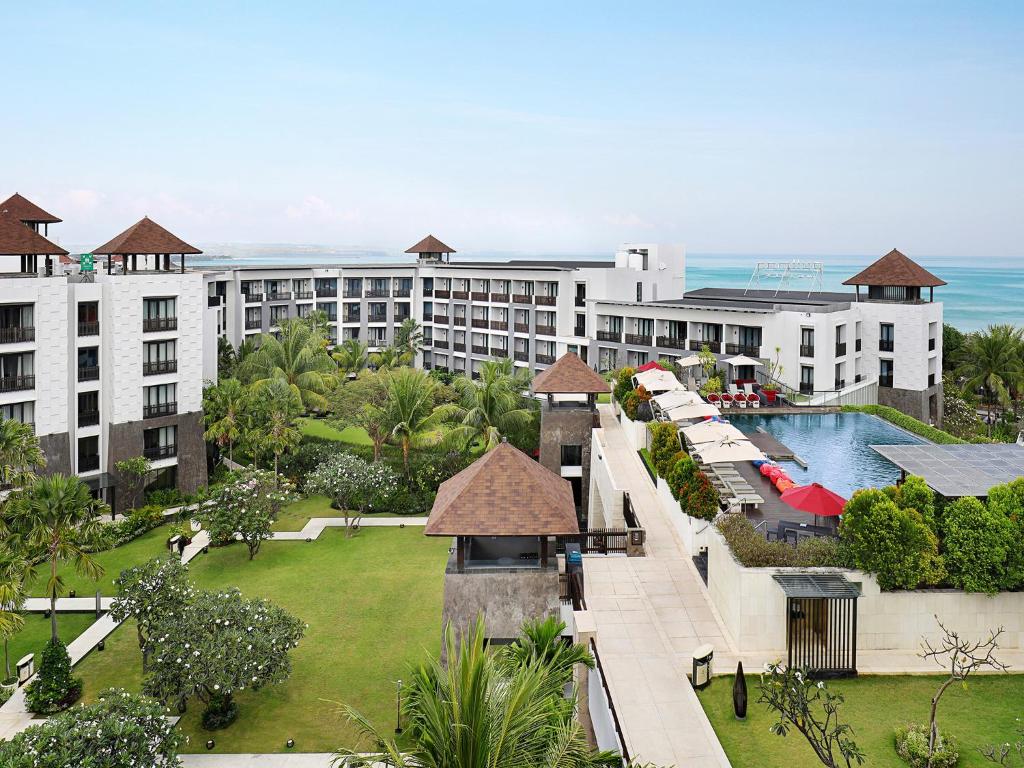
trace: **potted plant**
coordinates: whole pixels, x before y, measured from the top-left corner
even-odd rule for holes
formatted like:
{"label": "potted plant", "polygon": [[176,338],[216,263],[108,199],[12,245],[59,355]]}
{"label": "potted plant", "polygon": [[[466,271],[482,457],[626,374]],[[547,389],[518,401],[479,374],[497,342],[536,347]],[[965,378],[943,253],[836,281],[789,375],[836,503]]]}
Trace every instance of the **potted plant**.
{"label": "potted plant", "polygon": [[776,401],[778,390],[775,385],[783,370],[780,360],[780,346],[775,347],[775,361],[769,360],[766,372],[765,384],[761,388],[762,392],[764,393],[768,404],[773,405]]}

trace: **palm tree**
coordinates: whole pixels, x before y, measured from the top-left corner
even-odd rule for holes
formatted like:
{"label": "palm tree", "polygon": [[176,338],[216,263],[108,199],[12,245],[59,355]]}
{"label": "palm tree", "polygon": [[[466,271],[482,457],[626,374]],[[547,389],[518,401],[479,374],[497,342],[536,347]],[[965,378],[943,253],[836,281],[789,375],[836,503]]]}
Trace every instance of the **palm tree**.
{"label": "palm tree", "polygon": [[965,388],[973,391],[982,390],[988,407],[989,422],[996,402],[1005,406],[1024,386],[1024,342],[1022,338],[1023,331],[1010,325],[991,325],[986,330],[973,333],[968,336],[963,348],[959,373],[966,379]]}
{"label": "palm tree", "polygon": [[410,366],[423,346],[423,333],[419,322],[414,318],[408,316],[401,324],[395,335],[395,341],[394,345],[408,362]]}
{"label": "palm tree", "polygon": [[293,390],[288,387],[282,379],[274,379],[261,392],[253,414],[254,427],[252,438],[255,448],[273,453],[275,479],[278,475],[280,455],[295,447],[301,442],[302,434],[294,423],[301,409],[301,402]]}
{"label": "palm tree", "polygon": [[409,475],[409,454],[412,446],[429,442],[436,431],[444,421],[444,410],[435,406],[436,382],[422,370],[410,368],[399,368],[387,373],[387,401],[385,405],[385,417],[391,437],[401,445],[405,472]]}
{"label": "palm tree", "polygon": [[343,341],[333,352],[332,356],[336,363],[343,378],[357,375],[369,365],[369,357],[366,344],[354,337]]}
{"label": "palm tree", "polygon": [[247,356],[240,366],[243,380],[252,384],[259,390],[273,380],[283,380],[300,399],[304,407],[309,410],[326,408],[327,403],[325,395],[331,387],[336,367],[323,347],[320,335],[301,319],[291,319],[282,322],[278,336],[264,335],[260,347]]}
{"label": "palm tree", "polygon": [[4,520],[13,545],[32,562],[49,562],[49,576],[45,585],[46,595],[50,600],[52,639],[58,639],[56,601],[64,591],[64,581],[58,570],[61,563],[71,563],[80,575],[96,580],[103,575],[105,569],[88,553],[103,541],[103,527],[98,516],[108,511],[107,505],[91,496],[87,485],[76,476],[53,475],[36,479],[32,485],[13,495],[6,505]]}
{"label": "palm tree", "polygon": [[26,584],[34,573],[31,564],[21,553],[10,547],[5,546],[0,552],[0,635],[3,639],[5,667],[4,682],[12,680],[9,652],[9,640],[24,627],[24,619],[20,613],[26,598]]}
{"label": "palm tree", "polygon": [[579,643],[569,644],[565,642],[563,635],[566,624],[553,616],[546,619],[535,619],[527,621],[522,627],[520,637],[506,648],[503,660],[508,664],[516,666],[525,666],[538,663],[547,666],[555,674],[562,676],[566,682],[571,681],[575,665],[582,664],[592,669],[595,665],[595,661],[585,645]]}
{"label": "palm tree", "polygon": [[446,665],[433,657],[418,667],[403,690],[403,706],[408,744],[400,747],[391,736],[376,731],[365,718],[346,706],[343,710],[377,749],[375,754],[339,753],[352,766],[391,765],[400,768],[496,768],[506,766],[529,766],[533,768],[589,768],[593,766],[621,766],[621,756],[611,752],[592,750],[575,715],[576,697],[563,695],[567,679],[563,671],[539,658],[531,658],[522,664],[508,663],[500,651],[489,651],[485,646],[482,618],[459,644],[450,625],[445,631]]}
{"label": "palm tree", "polygon": [[445,442],[463,451],[475,441],[480,440],[486,452],[496,447],[508,436],[525,433],[535,418],[535,411],[522,393],[521,380],[485,363],[479,381],[464,377],[455,378],[453,385],[459,395],[459,403],[441,407],[443,420],[456,424],[444,438]]}
{"label": "palm tree", "polygon": [[406,355],[394,346],[383,347],[380,351],[371,354],[369,361],[373,368],[379,371],[386,371],[408,365],[408,361]]}
{"label": "palm tree", "polygon": [[246,396],[246,390],[238,379],[229,378],[222,380],[215,385],[206,388],[203,393],[204,421],[208,425],[203,437],[208,441],[215,441],[222,451],[226,445],[229,460],[233,460],[233,444],[241,438]]}
{"label": "palm tree", "polygon": [[34,469],[45,467],[46,459],[40,447],[39,442],[31,426],[12,419],[0,419],[0,486],[24,485],[32,482],[35,477]]}

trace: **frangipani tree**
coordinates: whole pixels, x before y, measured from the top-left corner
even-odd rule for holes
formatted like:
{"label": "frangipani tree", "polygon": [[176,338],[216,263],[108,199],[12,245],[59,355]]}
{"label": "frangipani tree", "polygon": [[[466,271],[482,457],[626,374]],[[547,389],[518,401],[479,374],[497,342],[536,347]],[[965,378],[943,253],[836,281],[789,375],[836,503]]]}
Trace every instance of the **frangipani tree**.
{"label": "frangipani tree", "polygon": [[295,498],[294,488],[289,480],[268,471],[250,467],[237,479],[222,486],[202,512],[202,519],[212,541],[221,544],[230,542],[237,534],[248,548],[250,561],[257,554],[263,541],[272,538],[272,524],[279,514],[282,506]]}
{"label": "frangipani tree", "polygon": [[395,474],[387,465],[380,463],[368,463],[352,453],[340,452],[331,456],[314,469],[306,478],[305,485],[307,493],[328,496],[337,508],[344,513],[346,536],[350,537],[357,528],[362,515],[379,499],[385,498],[397,490],[398,480]]}

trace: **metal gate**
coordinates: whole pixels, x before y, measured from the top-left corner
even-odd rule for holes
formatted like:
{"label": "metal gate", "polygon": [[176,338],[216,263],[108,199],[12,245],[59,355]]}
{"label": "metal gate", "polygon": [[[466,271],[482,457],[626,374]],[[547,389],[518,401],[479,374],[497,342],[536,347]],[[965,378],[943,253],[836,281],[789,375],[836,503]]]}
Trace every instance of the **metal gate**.
{"label": "metal gate", "polygon": [[860,595],[859,589],[840,574],[775,574],[774,578],[786,594],[787,628],[787,663],[790,668],[806,668],[814,677],[839,677],[856,675],[857,601]]}

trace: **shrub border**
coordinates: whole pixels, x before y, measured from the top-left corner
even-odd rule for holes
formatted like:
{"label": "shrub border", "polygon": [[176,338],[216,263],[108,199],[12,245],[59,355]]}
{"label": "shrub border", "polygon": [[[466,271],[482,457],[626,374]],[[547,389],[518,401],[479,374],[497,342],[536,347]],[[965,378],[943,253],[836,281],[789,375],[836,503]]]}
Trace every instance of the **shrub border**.
{"label": "shrub border", "polygon": [[929,425],[894,408],[882,405],[843,405],[841,411],[846,412],[856,412],[865,413],[879,417],[915,435],[937,444],[964,444],[968,442],[935,427]]}

